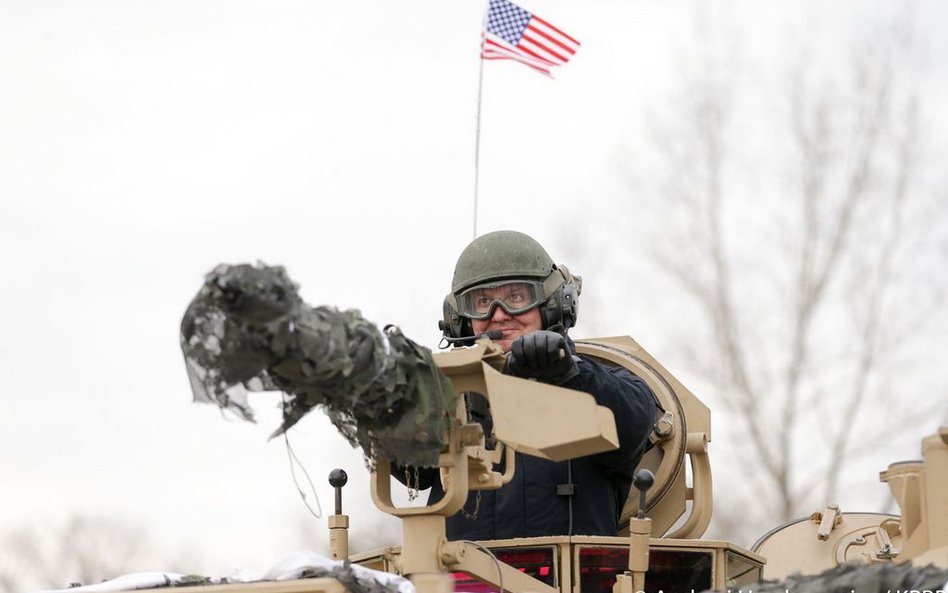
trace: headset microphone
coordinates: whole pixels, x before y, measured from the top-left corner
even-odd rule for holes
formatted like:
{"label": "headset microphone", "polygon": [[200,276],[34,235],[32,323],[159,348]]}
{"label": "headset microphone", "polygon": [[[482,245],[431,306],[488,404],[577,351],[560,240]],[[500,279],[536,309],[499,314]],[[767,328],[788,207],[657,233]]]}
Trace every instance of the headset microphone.
{"label": "headset microphone", "polygon": [[478,339],[485,337],[491,340],[500,340],[503,336],[503,332],[500,330],[491,330],[475,336],[449,337],[445,335],[442,336],[442,341],[452,344],[460,343],[465,344],[471,344]]}

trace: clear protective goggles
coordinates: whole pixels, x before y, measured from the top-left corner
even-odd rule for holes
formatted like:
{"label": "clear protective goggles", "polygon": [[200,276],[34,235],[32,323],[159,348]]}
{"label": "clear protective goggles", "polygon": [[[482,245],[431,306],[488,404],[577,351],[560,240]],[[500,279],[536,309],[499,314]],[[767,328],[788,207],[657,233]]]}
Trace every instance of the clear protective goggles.
{"label": "clear protective goggles", "polygon": [[466,290],[457,296],[458,313],[466,318],[482,320],[490,318],[496,306],[502,307],[507,314],[514,315],[519,315],[541,304],[544,300],[543,284],[537,281],[527,280],[509,280],[480,284]]}

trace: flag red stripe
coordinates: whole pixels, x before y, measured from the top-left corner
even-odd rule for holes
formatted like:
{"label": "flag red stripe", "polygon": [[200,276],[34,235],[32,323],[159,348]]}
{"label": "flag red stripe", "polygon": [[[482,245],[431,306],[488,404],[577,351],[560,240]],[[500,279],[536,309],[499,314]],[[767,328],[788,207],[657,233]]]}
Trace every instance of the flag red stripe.
{"label": "flag red stripe", "polygon": [[533,13],[532,18],[543,24],[547,27],[563,37],[570,40],[572,42],[577,45],[581,45],[580,42],[551,24],[539,17],[534,14]]}
{"label": "flag red stripe", "polygon": [[[570,59],[559,54],[552,48],[538,40],[525,34],[521,39],[521,44],[525,40],[534,45],[537,46],[560,62],[565,63]],[[522,45],[518,44],[518,46],[525,51],[529,51]],[[545,58],[551,61],[550,58]]]}
{"label": "flag red stripe", "polygon": [[[527,63],[527,60],[541,62],[537,65],[541,67],[548,66],[556,66],[557,64],[536,54],[536,53],[519,46],[511,46],[500,44],[489,38],[485,38],[482,47],[485,51],[494,51],[506,55],[510,55],[514,59]],[[530,55],[529,57],[525,56],[523,60],[520,60],[516,57],[518,53]]]}
{"label": "flag red stripe", "polygon": [[523,52],[535,58],[536,59],[546,63],[552,66],[556,64],[550,60],[541,56],[538,54],[522,46],[518,45],[514,47]]}
{"label": "flag red stripe", "polygon": [[[575,53],[575,49],[568,46],[552,36],[543,31],[538,29],[532,25],[528,25],[527,30],[531,31],[555,44],[571,55]],[[563,58],[564,61],[568,61],[568,58]],[[551,51],[550,53],[556,53]]]}
{"label": "flag red stripe", "polygon": [[550,68],[557,65],[541,61],[522,54],[515,47],[508,48],[496,43],[486,40],[491,46],[485,45],[482,49],[481,57],[485,59],[497,60],[508,59],[519,62],[544,73],[550,74]]}

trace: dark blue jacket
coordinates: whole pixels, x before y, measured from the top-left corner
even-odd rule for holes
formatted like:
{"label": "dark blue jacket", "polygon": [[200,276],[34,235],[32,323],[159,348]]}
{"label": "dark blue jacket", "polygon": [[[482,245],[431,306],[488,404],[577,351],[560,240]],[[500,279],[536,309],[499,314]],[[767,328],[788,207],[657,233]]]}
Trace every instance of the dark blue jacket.
{"label": "dark blue jacket", "polygon": [[[511,482],[498,490],[471,492],[463,511],[447,519],[447,535],[449,539],[483,540],[556,535],[617,535],[619,517],[628,495],[634,469],[649,446],[648,436],[655,420],[657,405],[652,391],[642,380],[625,369],[607,366],[592,359],[580,356],[579,374],[563,386],[592,394],[599,405],[607,406],[614,414],[620,445],[616,450],[562,462],[553,462],[517,453],[515,474]],[[436,469],[421,476],[421,489],[431,485],[430,503],[439,500],[443,493]],[[490,420],[486,418],[485,434],[489,434]]]}

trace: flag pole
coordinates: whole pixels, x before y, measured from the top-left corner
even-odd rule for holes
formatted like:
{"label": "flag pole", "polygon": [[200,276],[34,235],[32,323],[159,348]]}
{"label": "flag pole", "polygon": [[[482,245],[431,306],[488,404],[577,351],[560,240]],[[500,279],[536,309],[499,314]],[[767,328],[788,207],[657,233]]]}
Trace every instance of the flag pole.
{"label": "flag pole", "polygon": [[480,59],[478,83],[478,89],[476,119],[475,151],[474,160],[474,198],[473,221],[473,239],[477,239],[477,225],[478,203],[479,181],[479,155],[480,135],[482,91],[484,64],[484,60],[481,55]]}

